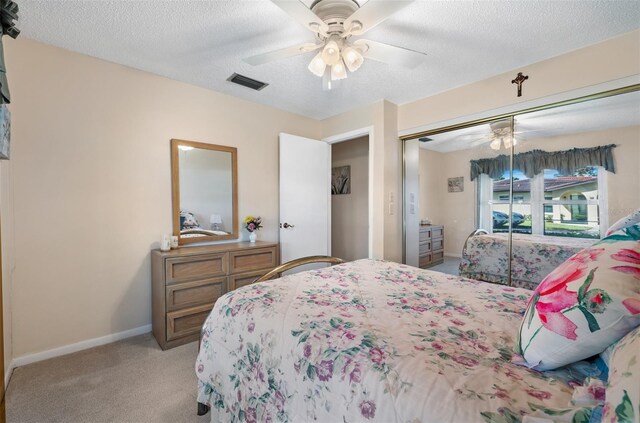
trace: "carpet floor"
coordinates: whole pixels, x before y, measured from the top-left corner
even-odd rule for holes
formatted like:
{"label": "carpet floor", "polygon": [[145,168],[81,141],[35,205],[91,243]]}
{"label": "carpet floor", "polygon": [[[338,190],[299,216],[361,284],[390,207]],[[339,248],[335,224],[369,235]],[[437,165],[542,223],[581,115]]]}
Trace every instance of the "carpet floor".
{"label": "carpet floor", "polygon": [[110,344],[28,365],[15,369],[6,392],[7,419],[8,423],[58,422],[209,422],[210,414],[200,417],[196,416],[196,398],[197,382],[194,370],[197,342],[162,351],[150,333]]}

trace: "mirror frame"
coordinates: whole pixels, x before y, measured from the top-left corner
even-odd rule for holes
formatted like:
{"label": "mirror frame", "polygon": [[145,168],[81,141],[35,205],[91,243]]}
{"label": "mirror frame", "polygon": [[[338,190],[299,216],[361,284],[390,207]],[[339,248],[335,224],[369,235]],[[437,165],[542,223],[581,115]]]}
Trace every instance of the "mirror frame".
{"label": "mirror frame", "polygon": [[[173,235],[178,237],[179,245],[194,243],[230,240],[239,238],[238,221],[238,193],[237,170],[237,148],[225,146],[192,141],[177,139],[171,139],[171,166],[172,188],[172,209]],[[232,213],[233,217],[232,232],[228,235],[219,236],[211,235],[207,235],[199,237],[187,238],[180,236],[180,189],[179,178],[180,174],[179,165],[179,146],[187,146],[195,148],[231,153],[232,167]]]}

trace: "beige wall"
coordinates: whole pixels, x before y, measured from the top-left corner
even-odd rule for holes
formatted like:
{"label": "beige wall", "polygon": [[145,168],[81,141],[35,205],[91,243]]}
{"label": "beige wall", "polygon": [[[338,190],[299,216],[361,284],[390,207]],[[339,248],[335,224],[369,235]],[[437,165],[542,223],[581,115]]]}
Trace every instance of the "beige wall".
{"label": "beige wall", "polygon": [[11,226],[14,241],[7,242],[3,232],[3,249],[13,249],[13,256],[5,266],[11,269],[12,347],[14,357],[45,350],[150,324],[151,302],[149,250],[157,246],[162,234],[171,232],[170,138],[178,138],[238,147],[239,215],[255,214],[264,217],[260,239],[276,241],[278,234],[278,133],[282,131],[318,139],[322,133],[318,121],[24,39],[6,41],[5,50],[11,84],[13,123],[10,186],[2,193],[13,197],[13,205],[3,223]]}
{"label": "beige wall", "polygon": [[357,139],[338,143],[332,145],[332,167],[350,165],[351,189],[350,195],[331,195],[332,218],[331,227],[332,238],[331,242],[332,246],[331,255],[350,261],[368,257],[368,163],[369,137],[365,136]]}
{"label": "beige wall", "polygon": [[322,129],[323,139],[341,135],[353,131],[370,127],[372,140],[372,152],[373,172],[371,176],[373,180],[373,211],[373,229],[372,233],[373,257],[385,259],[398,262],[402,261],[402,145],[398,138],[397,115],[397,106],[387,101],[380,101],[369,106],[357,109],[326,119],[322,121]]}
{"label": "beige wall", "polygon": [[[441,93],[413,102],[398,106],[398,126],[401,131],[434,123],[533,100],[626,77],[640,74],[640,29],[572,52],[501,74],[491,78]],[[511,82],[517,72],[522,72],[530,77],[524,84],[522,97],[516,97],[516,87]]]}
{"label": "beige wall", "polygon": [[[469,234],[475,229],[476,191],[476,182],[469,180],[470,167],[469,160],[491,157],[497,154],[485,148],[472,149],[447,153],[438,153],[422,149],[420,155],[420,207],[422,217],[428,217],[436,224],[445,224],[445,254],[460,256],[464,242]],[[608,219],[611,224],[640,207],[640,170],[638,166],[640,154],[640,126],[634,126],[532,140],[522,144],[517,148],[516,153],[537,149],[552,151],[591,147],[615,143],[618,147],[613,151],[617,169],[615,174],[607,172],[607,186],[609,210]],[[464,192],[456,193],[447,193],[447,177],[465,176]]]}

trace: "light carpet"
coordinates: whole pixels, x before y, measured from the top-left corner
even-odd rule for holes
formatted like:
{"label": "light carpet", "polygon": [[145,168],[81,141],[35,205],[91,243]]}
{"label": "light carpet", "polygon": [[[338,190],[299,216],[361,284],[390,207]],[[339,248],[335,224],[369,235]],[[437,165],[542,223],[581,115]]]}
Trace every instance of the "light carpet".
{"label": "light carpet", "polygon": [[15,369],[6,393],[7,419],[8,423],[56,422],[209,422],[210,414],[200,417],[196,416],[196,398],[197,382],[194,370],[194,365],[197,352],[197,341],[163,352],[150,333],[110,344],[28,365]]}

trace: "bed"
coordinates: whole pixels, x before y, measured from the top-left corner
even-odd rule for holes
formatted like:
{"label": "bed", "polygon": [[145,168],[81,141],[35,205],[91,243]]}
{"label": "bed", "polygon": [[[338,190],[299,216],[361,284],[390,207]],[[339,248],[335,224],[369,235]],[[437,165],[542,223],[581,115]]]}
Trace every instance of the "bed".
{"label": "bed", "polygon": [[204,325],[200,351],[195,365],[198,378],[198,401],[211,407],[211,421],[251,422],[302,421],[333,422],[474,422],[517,423],[525,416],[551,409],[566,409],[579,378],[571,371],[544,374],[511,363],[514,339],[531,292],[523,289],[490,284],[389,262],[367,259],[287,276],[277,280],[258,283],[230,292],[218,300]]}
{"label": "bed", "polygon": [[[592,245],[598,239],[587,239],[564,237],[521,234],[513,233],[512,286],[533,289],[553,270],[567,259],[583,249]],[[467,239],[459,267],[460,275],[468,278],[503,284],[508,284],[508,234],[504,233],[485,234],[473,234]]]}

